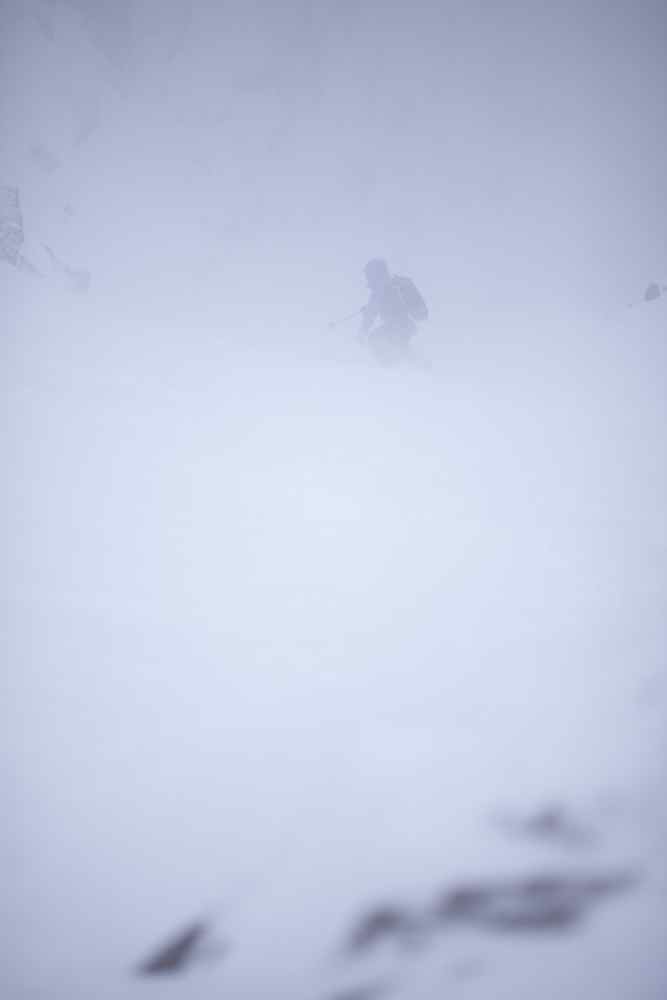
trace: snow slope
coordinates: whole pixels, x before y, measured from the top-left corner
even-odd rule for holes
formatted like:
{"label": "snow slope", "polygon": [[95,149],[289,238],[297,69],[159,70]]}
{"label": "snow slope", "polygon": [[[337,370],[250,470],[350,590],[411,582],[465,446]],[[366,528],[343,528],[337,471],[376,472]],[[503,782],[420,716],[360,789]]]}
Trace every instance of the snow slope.
{"label": "snow slope", "polygon": [[[341,18],[301,26],[328,46],[303,61],[289,59],[299,18],[267,47],[266,28],[232,10],[238,64],[217,64],[219,22],[203,4],[184,28],[176,4],[162,34],[151,30],[151,4],[140,5],[126,80],[93,43],[75,5],[35,4],[42,21],[11,12],[16,53],[29,41],[98,97],[99,124],[83,143],[63,138],[73,105],[64,95],[26,132],[6,130],[34,255],[42,241],[94,274],[89,294],[76,297],[53,274],[39,278],[4,267],[0,277],[9,320],[3,342],[10,420],[6,446],[7,769],[1,787],[9,817],[4,869],[7,953],[0,979],[7,1000],[160,997],[332,997],[362,987],[416,1000],[451,994],[482,998],[592,996],[657,1000],[666,994],[665,721],[665,298],[629,311],[603,301],[606,285],[592,262],[578,286],[551,280],[520,295],[527,272],[516,273],[524,229],[496,275],[479,282],[465,276],[483,220],[472,211],[466,258],[444,287],[436,242],[417,238],[435,187],[393,216],[383,211],[405,184],[387,140],[376,180],[360,113],[337,137],[321,108],[348,107],[344,79],[373,83],[376,65],[364,58],[374,19],[362,10],[347,73],[335,68],[348,27]],[[341,944],[362,913],[387,900],[425,915],[444,887],[552,873],[586,877],[620,871],[637,880],[567,930],[498,932],[480,927],[436,928],[407,950],[389,939],[356,960],[342,956]],[[423,269],[435,318],[420,339],[430,368],[375,368],[345,331],[326,331],[326,319],[364,293],[355,275],[378,242]],[[132,971],[164,938],[195,918],[211,919],[229,954],[152,982]],[[586,835],[578,839],[521,822],[552,805]],[[61,165],[49,175],[25,151],[47,126]],[[229,125],[224,144],[213,130],[212,80]],[[411,57],[402,86],[416,93],[418,75]],[[273,86],[255,75],[269,51]],[[275,156],[256,139],[275,129]],[[338,140],[347,155],[325,175]],[[494,255],[479,249],[480,273]]]}

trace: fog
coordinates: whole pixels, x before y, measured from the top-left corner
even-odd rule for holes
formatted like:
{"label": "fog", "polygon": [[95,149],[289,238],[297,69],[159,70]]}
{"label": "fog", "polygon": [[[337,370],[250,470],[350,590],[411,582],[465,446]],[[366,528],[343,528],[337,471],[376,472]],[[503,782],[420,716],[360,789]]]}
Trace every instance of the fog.
{"label": "fog", "polygon": [[[433,1000],[437,997],[661,999],[666,995],[667,681],[665,673],[667,257],[666,16],[663,2],[381,4],[371,0],[217,3],[146,0],[0,0],[0,274],[5,398],[4,759],[0,787],[5,818],[3,999],[110,1000],[209,996]],[[378,255],[415,281],[430,307],[405,360],[383,366],[357,335],[359,316],[332,326],[368,301],[363,265]],[[184,931],[181,954],[158,957]]]}

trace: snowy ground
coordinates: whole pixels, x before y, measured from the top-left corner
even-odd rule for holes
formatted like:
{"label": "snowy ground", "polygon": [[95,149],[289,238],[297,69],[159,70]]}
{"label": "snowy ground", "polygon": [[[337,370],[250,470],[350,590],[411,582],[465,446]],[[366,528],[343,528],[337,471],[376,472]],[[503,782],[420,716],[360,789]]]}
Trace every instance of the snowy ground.
{"label": "snowy ground", "polygon": [[[373,365],[346,331],[324,329],[348,279],[321,275],[335,258],[333,246],[315,246],[309,272],[296,239],[275,262],[275,286],[257,280],[257,268],[273,254],[255,234],[226,257],[215,232],[197,238],[197,265],[181,273],[162,209],[177,187],[178,164],[134,210],[151,239],[121,241],[128,219],[97,194],[87,171],[105,166],[102,192],[119,194],[132,172],[124,161],[109,165],[109,150],[126,142],[137,121],[116,106],[92,144],[48,183],[27,172],[24,206],[68,260],[92,266],[94,281],[86,296],[2,264],[1,290],[10,318],[2,349],[10,419],[6,447],[7,770],[0,787],[9,819],[3,876],[8,920],[0,993],[9,1000],[133,1000],[138,997],[325,998],[388,995],[407,1000],[588,997],[660,1000],[667,994],[667,879],[665,585],[667,562],[665,430],[666,297],[636,309],[562,307],[493,310],[484,300],[460,327],[436,315],[419,340],[425,364],[385,369]],[[589,907],[574,926],[504,930],[471,922],[446,926],[429,917],[442,890],[545,875],[579,878],[622,874],[629,886]],[[137,978],[135,966],[173,933],[198,918],[212,921],[212,941],[229,945],[225,958],[194,963],[177,976]],[[416,915],[421,933],[408,947],[392,933],[359,957],[344,955],[343,943],[363,914],[390,902]],[[191,190],[169,218],[185,240],[188,199],[211,195]],[[77,216],[48,212],[67,192],[78,194]],[[133,164],[145,193],[158,151]],[[75,32],[73,11],[58,6],[60,32]],[[313,281],[301,302],[294,299],[299,269]],[[431,303],[445,302],[431,260]],[[229,266],[216,295],[215,271],[223,258]]]}
{"label": "snowy ground", "polygon": [[[336,966],[332,954],[360,909],[389,897],[421,905],[451,880],[563,870],[629,870],[642,875],[638,890],[604,906],[577,935],[487,939],[472,933],[443,936],[406,960],[384,959],[370,978],[397,984],[403,995],[431,997],[469,966],[476,976],[457,988],[475,996],[584,995],[660,997],[666,984],[661,939],[665,924],[665,698],[663,607],[666,550],[661,438],[665,401],[649,374],[664,365],[663,310],[608,344],[604,366],[624,343],[623,395],[610,377],[604,392],[567,375],[567,356],[512,372],[513,361],[473,379],[464,359],[424,371],[384,370],[275,352],[235,353],[210,340],[165,343],[160,330],[110,337],[87,321],[91,304],[77,305],[79,326],[32,322],[10,344],[10,569],[10,739],[16,824],[6,884],[13,914],[6,996],[129,996],[148,987],[127,977],[128,966],[178,924],[211,908],[232,948],[228,960],[179,982],[186,997],[205,997],[218,988],[251,998],[279,984],[279,995],[315,996],[369,976],[365,967]],[[597,836],[589,849],[509,839],[494,817],[533,811],[555,801]]]}

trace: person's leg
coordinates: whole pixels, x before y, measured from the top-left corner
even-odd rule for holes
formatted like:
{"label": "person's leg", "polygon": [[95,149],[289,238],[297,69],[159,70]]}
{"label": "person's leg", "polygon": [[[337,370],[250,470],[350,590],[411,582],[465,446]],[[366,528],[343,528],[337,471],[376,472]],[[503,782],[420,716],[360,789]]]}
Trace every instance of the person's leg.
{"label": "person's leg", "polygon": [[374,329],[369,335],[369,346],[373,355],[378,362],[383,365],[389,365],[396,361],[400,353],[394,331],[386,323]]}

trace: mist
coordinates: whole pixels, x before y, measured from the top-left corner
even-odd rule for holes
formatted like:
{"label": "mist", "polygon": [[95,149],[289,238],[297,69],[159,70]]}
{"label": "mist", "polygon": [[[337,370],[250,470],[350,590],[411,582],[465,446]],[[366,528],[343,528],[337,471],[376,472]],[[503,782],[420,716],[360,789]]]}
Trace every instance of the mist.
{"label": "mist", "polygon": [[[147,0],[3,0],[0,4],[0,271],[6,426],[3,767],[5,952],[0,982],[6,1000],[220,996],[335,1000],[576,997],[659,1000],[666,995],[667,678],[665,674],[667,217],[667,15],[662,2],[378,4],[375,0],[193,3]],[[358,333],[366,262],[378,257],[414,280],[430,309],[404,357],[382,365]]]}

